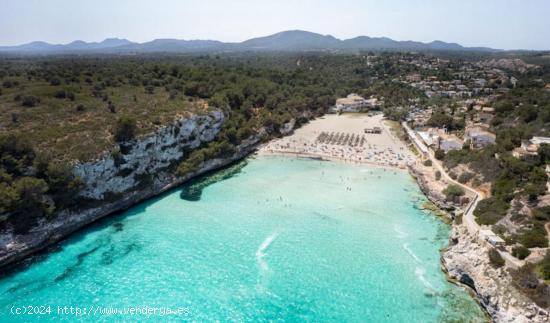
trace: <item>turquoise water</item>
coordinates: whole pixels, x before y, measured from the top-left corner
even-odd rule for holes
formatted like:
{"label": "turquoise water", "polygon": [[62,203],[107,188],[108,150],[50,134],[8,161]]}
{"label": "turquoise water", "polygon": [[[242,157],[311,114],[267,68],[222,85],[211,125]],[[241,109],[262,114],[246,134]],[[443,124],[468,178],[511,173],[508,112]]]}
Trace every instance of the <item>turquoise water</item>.
{"label": "turquoise water", "polygon": [[[412,179],[405,173],[345,164],[283,157],[256,157],[128,210],[69,238],[52,251],[35,258],[24,267],[0,279],[0,321],[68,320],[101,321],[137,320],[180,321],[303,321],[398,322],[483,321],[482,312],[466,291],[447,282],[440,269],[439,250],[447,244],[450,228],[420,207],[425,200]],[[100,307],[104,308],[153,307],[179,309],[179,314],[139,316],[101,315],[90,311]],[[10,310],[30,306],[50,306],[51,315],[11,315]],[[90,312],[90,317],[58,313],[58,306],[73,306]]]}

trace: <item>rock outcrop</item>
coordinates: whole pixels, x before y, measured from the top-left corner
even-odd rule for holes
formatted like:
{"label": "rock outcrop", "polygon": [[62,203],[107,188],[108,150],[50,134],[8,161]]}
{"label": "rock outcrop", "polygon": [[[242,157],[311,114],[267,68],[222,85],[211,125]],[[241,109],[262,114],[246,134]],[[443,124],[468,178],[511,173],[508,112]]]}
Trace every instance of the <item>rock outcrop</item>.
{"label": "rock outcrop", "polygon": [[494,322],[550,322],[549,312],[541,308],[514,287],[511,275],[505,267],[495,268],[490,264],[487,254],[489,248],[478,242],[476,238],[471,236],[464,225],[455,225],[452,230],[451,243],[442,253],[442,263],[450,278],[471,288],[479,301]]}
{"label": "rock outcrop", "polygon": [[255,135],[249,138],[236,147],[235,153],[231,156],[206,160],[197,169],[182,176],[175,176],[174,169],[185,154],[215,139],[223,126],[224,115],[217,110],[204,115],[197,115],[180,120],[149,135],[121,144],[120,151],[105,153],[104,158],[75,165],[74,173],[79,176],[84,185],[79,194],[85,202],[79,211],[59,211],[53,220],[43,222],[31,229],[29,233],[18,235],[8,232],[0,234],[0,267],[13,263],[62,239],[73,232],[109,214],[129,208],[139,202],[154,196],[179,185],[191,178],[227,165],[246,156],[254,151],[260,141],[261,135]]}
{"label": "rock outcrop", "polygon": [[[528,322],[550,322],[550,318],[548,312],[540,307],[514,287],[511,274],[505,267],[495,268],[490,264],[488,256],[488,246],[480,242],[478,238],[471,235],[464,224],[454,221],[449,247],[442,251],[441,258],[442,265],[451,281],[469,287],[475,295],[479,302],[494,322],[515,322],[519,323]],[[424,167],[419,165],[410,165],[409,172],[414,177],[427,198],[442,210],[461,214],[460,205],[455,205],[446,201],[445,196],[441,193],[442,187],[440,182],[435,180],[433,174]]]}
{"label": "rock outcrop", "polygon": [[410,165],[408,169],[410,174],[415,178],[421,190],[428,199],[431,202],[439,208],[439,209],[450,213],[456,209],[455,205],[453,203],[446,201],[445,195],[441,191],[440,187],[434,185],[435,179],[428,176],[429,174],[422,170],[422,166],[416,165]]}
{"label": "rock outcrop", "polygon": [[84,183],[84,189],[80,192],[81,196],[92,199],[102,200],[108,195],[114,195],[123,193],[134,188],[143,177],[149,174],[156,174],[169,167],[174,163],[180,161],[185,153],[213,140],[221,129],[224,117],[220,111],[214,111],[206,115],[196,115],[189,118],[180,120],[153,133],[144,137],[120,144],[120,150],[115,154],[109,153],[104,158],[75,165],[74,172]]}

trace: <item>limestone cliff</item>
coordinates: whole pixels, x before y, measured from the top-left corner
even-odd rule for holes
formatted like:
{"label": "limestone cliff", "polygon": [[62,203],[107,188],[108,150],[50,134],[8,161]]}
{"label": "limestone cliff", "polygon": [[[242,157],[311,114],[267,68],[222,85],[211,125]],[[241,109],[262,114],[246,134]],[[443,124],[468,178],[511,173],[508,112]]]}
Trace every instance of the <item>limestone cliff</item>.
{"label": "limestone cliff", "polygon": [[541,323],[550,321],[549,313],[537,305],[514,287],[510,273],[505,267],[495,268],[490,264],[487,254],[488,247],[482,244],[475,238],[471,236],[465,226],[454,224],[450,246],[442,252],[442,263],[450,278],[470,287],[476,295],[478,300],[486,310],[494,322],[534,322]]}
{"label": "limestone cliff", "polygon": [[0,234],[0,267],[7,265],[21,259],[62,239],[71,233],[88,224],[114,212],[126,209],[141,201],[156,195],[178,185],[191,178],[226,165],[247,155],[254,150],[260,139],[259,135],[252,136],[236,147],[236,151],[232,156],[210,159],[199,165],[198,169],[183,176],[175,176],[173,169],[185,155],[194,149],[215,139],[216,135],[221,131],[224,119],[223,112],[214,111],[204,115],[198,115],[178,120],[172,124],[164,127],[155,132],[119,145],[120,150],[105,153],[103,157],[96,160],[79,163],[74,166],[74,173],[81,179],[83,186],[79,193],[83,201],[79,210],[63,211],[57,212],[54,218],[40,223],[26,234],[17,235],[12,232],[4,232]]}

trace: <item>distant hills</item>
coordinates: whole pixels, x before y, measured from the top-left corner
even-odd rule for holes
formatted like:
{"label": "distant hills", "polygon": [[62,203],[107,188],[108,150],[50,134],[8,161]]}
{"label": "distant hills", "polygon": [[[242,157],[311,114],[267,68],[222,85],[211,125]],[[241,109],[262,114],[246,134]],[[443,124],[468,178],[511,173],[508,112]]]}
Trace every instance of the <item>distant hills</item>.
{"label": "distant hills", "polygon": [[490,52],[499,50],[482,47],[464,47],[455,43],[448,43],[441,41],[435,41],[428,43],[412,41],[396,41],[386,37],[376,38],[361,36],[350,39],[341,40],[329,35],[323,35],[311,32],[298,30],[286,31],[263,37],[255,38],[238,43],[228,43],[212,40],[189,40],[167,39],[156,39],[152,41],[143,43],[136,43],[125,39],[113,38],[106,39],[101,42],[86,42],[79,40],[66,44],[54,44],[38,41],[16,46],[0,46],[0,53],[54,54],[75,53],[145,53],[162,52],[177,53],[200,52],[227,52],[250,51],[346,51],[369,50],[378,51],[382,50],[399,51],[481,51]]}

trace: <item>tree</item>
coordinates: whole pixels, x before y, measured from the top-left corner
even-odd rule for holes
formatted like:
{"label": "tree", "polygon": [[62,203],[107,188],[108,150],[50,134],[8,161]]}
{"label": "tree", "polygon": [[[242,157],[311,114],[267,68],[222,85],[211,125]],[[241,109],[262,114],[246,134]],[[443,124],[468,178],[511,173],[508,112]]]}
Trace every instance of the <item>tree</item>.
{"label": "tree", "polygon": [[115,141],[120,142],[128,141],[134,138],[136,133],[137,125],[136,121],[134,118],[127,116],[121,116],[118,120],[115,126],[114,135]]}
{"label": "tree", "polygon": [[517,258],[521,260],[525,259],[526,258],[530,255],[530,250],[527,248],[523,246],[517,246],[512,249],[512,255]]}
{"label": "tree", "polygon": [[16,192],[20,199],[16,202],[18,210],[36,210],[41,208],[44,203],[44,195],[49,189],[47,184],[44,180],[36,178],[30,177],[21,177],[15,181],[13,185]]}
{"label": "tree", "polygon": [[491,264],[496,268],[500,268],[500,267],[504,266],[505,262],[501,255],[500,254],[496,249],[492,248],[488,250],[488,256]]}
{"label": "tree", "polygon": [[455,184],[450,184],[443,190],[443,194],[445,194],[447,198],[452,199],[463,196],[465,193],[463,188]]}
{"label": "tree", "polygon": [[39,104],[40,103],[40,99],[37,97],[30,95],[26,95],[28,96],[23,96],[21,99],[21,105],[25,107],[33,107]]}

